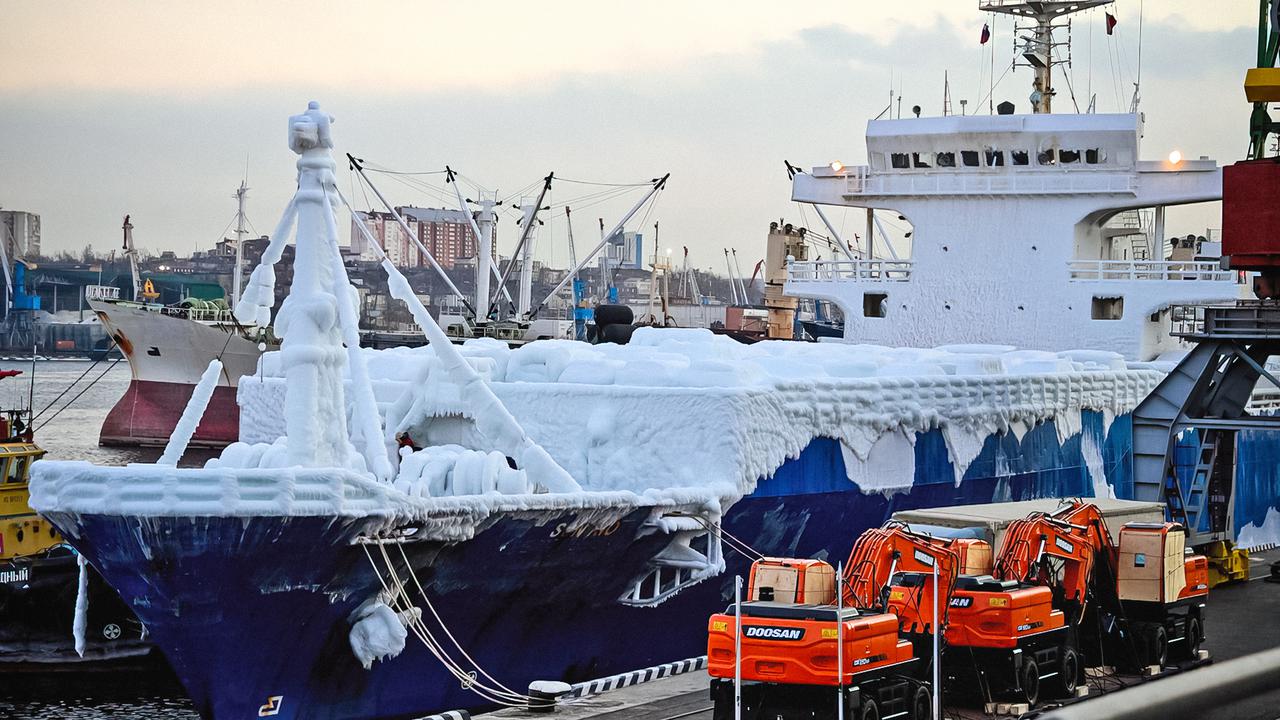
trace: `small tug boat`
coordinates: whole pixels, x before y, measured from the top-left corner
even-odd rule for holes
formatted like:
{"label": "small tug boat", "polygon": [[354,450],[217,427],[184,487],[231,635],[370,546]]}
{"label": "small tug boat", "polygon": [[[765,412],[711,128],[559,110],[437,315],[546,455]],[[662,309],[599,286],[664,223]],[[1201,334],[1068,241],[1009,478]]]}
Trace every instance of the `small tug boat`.
{"label": "small tug boat", "polygon": [[[46,454],[33,440],[32,413],[30,409],[0,409],[0,663],[9,668],[26,665],[27,669],[50,670],[67,663],[98,663],[147,655],[151,646],[143,640],[144,633],[139,622],[110,587],[90,567],[84,567],[84,612],[77,613],[76,607],[81,585],[79,555],[66,543],[58,530],[29,507],[29,468]],[[78,652],[73,625],[77,615],[84,617],[83,652]],[[0,379],[15,377],[22,371],[2,370]]]}

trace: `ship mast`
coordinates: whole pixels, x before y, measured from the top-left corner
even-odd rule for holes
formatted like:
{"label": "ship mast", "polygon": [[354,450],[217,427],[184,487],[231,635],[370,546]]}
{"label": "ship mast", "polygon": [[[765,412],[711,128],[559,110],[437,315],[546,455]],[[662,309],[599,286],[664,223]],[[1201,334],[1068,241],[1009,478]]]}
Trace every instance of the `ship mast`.
{"label": "ship mast", "polygon": [[1015,34],[1022,30],[1030,33],[1022,36],[1023,44],[1021,50],[1026,65],[1034,70],[1033,91],[1030,97],[1034,113],[1051,113],[1053,92],[1052,71],[1054,65],[1068,62],[1055,59],[1053,35],[1054,30],[1064,28],[1065,24],[1055,22],[1075,13],[1101,6],[1111,4],[1114,0],[979,0],[980,11],[1005,14],[1027,19],[1034,23],[1028,27],[1015,27]]}
{"label": "ship mast", "polygon": [[231,307],[235,307],[241,295],[242,283],[243,250],[246,231],[245,226],[245,200],[248,189],[243,179],[235,194],[238,203],[236,237],[237,238],[233,274]]}

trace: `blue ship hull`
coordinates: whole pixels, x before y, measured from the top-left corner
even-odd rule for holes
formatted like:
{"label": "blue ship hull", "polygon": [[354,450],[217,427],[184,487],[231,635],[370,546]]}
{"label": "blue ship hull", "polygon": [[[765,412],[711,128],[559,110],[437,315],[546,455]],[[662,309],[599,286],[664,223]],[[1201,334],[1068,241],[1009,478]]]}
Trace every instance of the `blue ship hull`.
{"label": "blue ship hull", "polygon": [[[349,613],[380,588],[363,548],[350,544],[376,521],[315,518],[156,518],[54,514],[51,518],[132,606],[172,664],[204,718],[250,718],[277,696],[278,717],[314,720],[408,718],[444,709],[484,707],[488,704],[456,680],[412,636],[402,655],[364,671],[348,646]],[[748,571],[750,560],[725,548],[726,573],[686,589],[657,607],[630,607],[617,601],[670,538],[636,534],[648,511],[637,509],[610,530],[573,537],[556,531],[576,515],[532,517],[503,516],[463,543],[410,542],[401,545],[440,614],[460,643],[488,673],[518,691],[537,679],[580,681],[705,653],[706,617],[731,601],[733,577]],[[764,555],[845,558],[858,534],[904,509],[1051,497],[1092,496],[1095,487],[1077,434],[1061,446],[1053,423],[1043,423],[1019,440],[1009,435],[992,435],[958,484],[940,431],[918,434],[912,488],[895,494],[866,493],[848,480],[839,442],[819,437],[728,511],[722,527]],[[1103,437],[1103,416],[1089,412],[1083,418],[1084,431],[1100,448],[1108,482],[1118,497],[1132,497],[1130,420],[1118,417]],[[1273,469],[1237,505],[1237,516],[1264,516],[1280,495],[1280,480]],[[1280,456],[1280,445],[1271,440],[1240,451],[1252,458]]]}

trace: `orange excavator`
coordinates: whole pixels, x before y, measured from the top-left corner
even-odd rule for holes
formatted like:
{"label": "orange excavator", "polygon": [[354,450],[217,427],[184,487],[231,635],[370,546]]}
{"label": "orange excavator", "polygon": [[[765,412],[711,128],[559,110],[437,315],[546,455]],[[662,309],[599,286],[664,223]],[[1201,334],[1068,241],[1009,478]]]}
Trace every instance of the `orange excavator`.
{"label": "orange excavator", "polygon": [[1037,513],[1009,525],[993,570],[995,580],[1051,589],[1055,611],[1060,611],[1076,642],[1066,652],[1077,655],[1075,664],[1061,657],[1058,672],[1065,672],[1079,663],[1078,655],[1083,649],[1090,665],[1120,665],[1132,668],[1165,665],[1173,651],[1184,658],[1196,657],[1203,637],[1204,603],[1208,590],[1208,565],[1205,556],[1185,554],[1183,527],[1176,523],[1128,523],[1121,528],[1115,542],[1097,506],[1074,499],[1052,513]]}
{"label": "orange excavator", "polygon": [[[970,563],[988,564],[991,548],[983,541],[938,539],[910,532],[905,525],[893,523],[864,533],[855,544],[841,579],[838,602],[834,570],[823,561],[764,558],[753,564],[742,609],[740,640],[743,718],[814,717],[815,707],[834,711],[842,701],[846,718],[928,718],[931,706],[929,637],[934,625],[933,584],[935,565],[939,582],[938,625],[946,626],[947,600],[960,572]],[[731,610],[711,617],[709,625],[708,662],[716,719],[733,718],[737,622]]]}
{"label": "orange excavator", "polygon": [[1207,591],[1207,561],[1201,556],[1183,556],[1181,527],[1175,523],[1125,524],[1115,545],[1096,506],[1072,500],[1053,513],[1037,513],[1009,525],[993,568],[990,546],[982,540],[935,538],[894,522],[865,532],[854,545],[836,594],[834,569],[823,561],[764,558],[753,564],[740,621],[731,611],[713,616],[709,622],[708,663],[717,720],[733,717],[735,664],[740,644],[743,718],[820,717],[843,701],[849,718],[927,717],[932,687],[928,681],[934,625],[933,582],[935,566],[939,580],[937,618],[943,638],[942,674],[949,688],[980,691],[984,699],[1011,694],[1035,705],[1047,680],[1055,697],[1073,696],[1086,665],[1162,665],[1176,642],[1184,656],[1194,657],[1203,637],[1203,601]]}

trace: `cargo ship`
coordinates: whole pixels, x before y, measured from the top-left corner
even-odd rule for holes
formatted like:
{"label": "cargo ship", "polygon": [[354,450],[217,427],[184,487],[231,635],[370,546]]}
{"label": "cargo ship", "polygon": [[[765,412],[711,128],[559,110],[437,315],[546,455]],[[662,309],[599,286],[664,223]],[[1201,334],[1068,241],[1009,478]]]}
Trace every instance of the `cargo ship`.
{"label": "cargo ship", "polygon": [[[872,121],[867,127],[869,167],[821,169],[795,177],[797,199],[858,206],[873,191],[891,207],[912,202],[913,255],[905,265],[790,263],[788,290],[842,304],[847,339],[881,344],[762,342],[747,346],[697,330],[638,328],[627,346],[541,340],[516,349],[482,338],[454,348],[393,267],[384,262],[394,297],[408,304],[432,343],[426,347],[359,350],[353,321],[335,299],[350,291],[332,251],[340,196],[332,181],[330,118],[314,106],[290,122],[290,148],[300,154],[294,286],[275,323],[284,343],[239,382],[240,440],[202,468],[41,462],[33,475],[32,504],[64,533],[135,610],[206,718],[403,718],[448,709],[520,704],[530,680],[580,681],[703,653],[706,618],[730,599],[734,581],[757,556],[845,557],[859,532],[909,509],[1058,497],[1134,497],[1132,411],[1166,375],[1165,306],[1235,299],[1235,276],[1192,259],[1110,257],[1125,229],[1112,221],[1132,209],[1215,200],[1222,173],[1213,161],[1138,161],[1139,115],[1003,115]],[[1255,471],[1234,497],[1237,531],[1262,527],[1280,497],[1276,447],[1260,437],[1240,437],[1240,459]],[[983,2],[982,9],[1029,12],[1047,32],[1065,2]],[[269,270],[253,301],[270,313]],[[963,282],[947,283],[937,274],[948,266]]]}
{"label": "cargo ship", "polygon": [[[212,398],[212,410],[198,428],[191,442],[200,447],[222,447],[237,440],[239,409],[234,399],[238,378],[252,372],[263,350],[279,345],[269,329],[239,322],[225,302],[186,298],[173,305],[162,305],[150,280],[144,280],[138,270],[130,220],[126,215],[123,225],[124,253],[130,262],[133,289],[124,298],[119,287],[110,286],[87,286],[84,299],[98,317],[110,339],[129,362],[131,377],[129,387],[108,413],[100,431],[100,445],[164,446],[206,365],[217,357],[224,371]],[[247,188],[242,184],[237,193],[239,208],[238,244],[245,239],[243,204]],[[240,288],[240,250],[238,245],[234,276],[233,302]]]}

